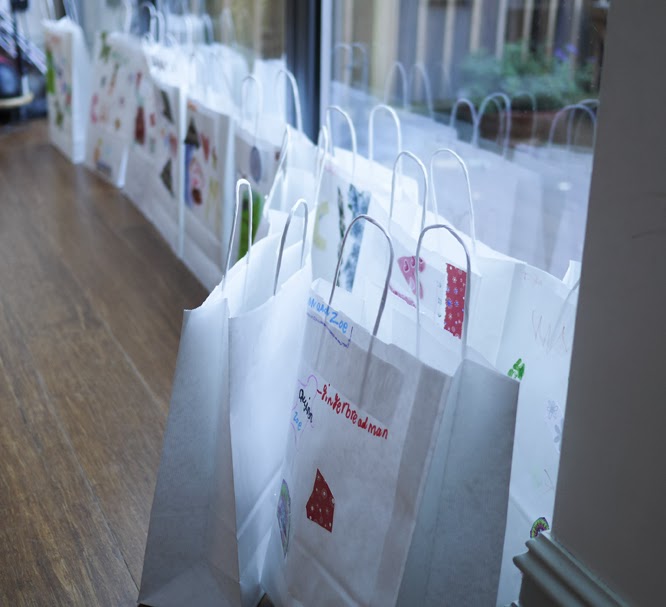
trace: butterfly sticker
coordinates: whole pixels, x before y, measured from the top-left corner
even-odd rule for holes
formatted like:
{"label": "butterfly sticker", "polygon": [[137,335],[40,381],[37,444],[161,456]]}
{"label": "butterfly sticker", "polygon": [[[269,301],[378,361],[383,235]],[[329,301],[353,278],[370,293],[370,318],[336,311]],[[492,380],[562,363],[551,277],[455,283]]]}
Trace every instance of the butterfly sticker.
{"label": "butterfly sticker", "polygon": [[[397,261],[398,265],[402,274],[409,286],[412,293],[416,295],[416,256],[402,256]],[[418,261],[419,265],[418,268],[420,273],[425,272],[426,266],[425,261],[420,257]],[[423,284],[419,284],[419,299],[423,299]]]}

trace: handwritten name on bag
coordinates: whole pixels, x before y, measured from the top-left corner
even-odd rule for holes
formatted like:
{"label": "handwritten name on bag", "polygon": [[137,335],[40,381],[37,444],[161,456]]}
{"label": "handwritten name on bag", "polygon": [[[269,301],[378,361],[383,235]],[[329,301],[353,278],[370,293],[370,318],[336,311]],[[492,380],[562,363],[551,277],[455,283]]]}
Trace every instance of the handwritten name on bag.
{"label": "handwritten name on bag", "polygon": [[366,414],[365,419],[347,402],[342,400],[337,392],[333,392],[329,393],[330,384],[325,384],[322,390],[317,390],[317,394],[319,394],[322,402],[329,406],[337,415],[342,415],[354,425],[374,436],[388,439],[388,429],[375,424],[369,421],[369,418]]}

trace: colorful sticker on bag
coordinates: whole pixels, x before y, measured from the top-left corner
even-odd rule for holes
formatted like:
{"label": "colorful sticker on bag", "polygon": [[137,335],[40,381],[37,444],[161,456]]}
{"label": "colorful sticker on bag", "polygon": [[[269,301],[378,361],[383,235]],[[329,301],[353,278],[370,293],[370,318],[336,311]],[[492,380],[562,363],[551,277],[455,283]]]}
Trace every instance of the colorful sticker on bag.
{"label": "colorful sticker on bag", "polygon": [[[357,222],[351,229],[346,245],[346,249],[342,253],[343,259],[338,284],[351,291],[353,287],[363,234],[365,226],[363,222]],[[370,193],[360,191],[351,183],[347,195],[346,207],[349,213],[349,223],[359,215],[367,213],[370,201]],[[347,226],[344,200],[340,188],[338,188],[338,200],[340,231],[340,248],[342,245],[342,241]]]}
{"label": "colorful sticker on bag", "polygon": [[319,469],[317,469],[316,475],[312,492],[306,506],[306,514],[308,519],[317,524],[327,531],[332,533],[332,529],[335,505],[335,500],[331,491],[327,483]]}
{"label": "colorful sticker on bag", "polygon": [[281,486],[277,510],[277,517],[283,552],[283,556],[286,557],[288,549],[290,531],[291,509],[291,503],[289,489],[285,480],[283,478]]}
{"label": "colorful sticker on bag", "polygon": [[523,379],[525,371],[525,364],[520,357],[514,364],[511,369],[507,372],[508,377],[513,378],[519,381]]}
{"label": "colorful sticker on bag", "polygon": [[[241,228],[239,246],[239,259],[243,257],[247,252],[248,248],[248,233],[250,228],[249,203],[249,199],[247,189],[245,189],[242,195]],[[254,242],[263,210],[264,197],[258,191],[252,191],[252,242]]]}
{"label": "colorful sticker on bag", "polygon": [[553,440],[554,447],[558,454],[560,453],[561,449],[562,433],[564,418],[564,412],[556,400],[549,398],[546,403],[545,416],[545,422],[550,427]]}
{"label": "colorful sticker on bag", "polygon": [[[398,266],[410,289],[413,294],[416,295],[416,256],[404,256],[397,259]],[[419,275],[425,271],[426,267],[425,261],[421,258],[419,258]],[[423,299],[423,284],[419,283],[419,299]]]}
{"label": "colorful sticker on bag", "polygon": [[539,517],[533,524],[530,531],[530,538],[534,539],[539,536],[542,532],[550,530],[549,523],[545,517]]}
{"label": "colorful sticker on bag", "polygon": [[445,303],[445,310],[444,329],[448,331],[455,337],[461,338],[464,319],[464,310],[466,291],[467,277],[467,273],[451,264],[446,264],[447,276],[447,281]]}

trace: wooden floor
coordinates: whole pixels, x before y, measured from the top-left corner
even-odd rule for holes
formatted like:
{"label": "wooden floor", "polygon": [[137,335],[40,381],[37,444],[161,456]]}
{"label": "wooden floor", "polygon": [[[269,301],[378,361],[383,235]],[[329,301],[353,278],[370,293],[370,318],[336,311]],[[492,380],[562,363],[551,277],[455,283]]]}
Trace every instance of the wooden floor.
{"label": "wooden floor", "polygon": [[0,135],[0,606],[90,605],[119,606],[136,604],[151,502],[166,418],[183,309],[199,306],[206,292],[175,257],[160,236],[121,193],[80,167],[74,167],[48,144],[45,123],[34,122]]}

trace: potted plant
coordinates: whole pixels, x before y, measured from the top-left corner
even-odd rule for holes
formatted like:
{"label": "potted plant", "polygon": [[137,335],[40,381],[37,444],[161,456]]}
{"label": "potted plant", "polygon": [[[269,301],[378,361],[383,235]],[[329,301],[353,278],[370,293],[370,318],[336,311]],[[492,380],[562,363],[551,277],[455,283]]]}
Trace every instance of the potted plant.
{"label": "potted plant", "polygon": [[[486,52],[475,53],[468,56],[461,65],[461,78],[462,86],[459,94],[470,98],[478,106],[486,95],[495,92],[505,92],[512,100],[512,139],[529,139],[532,132],[533,102],[536,108],[536,137],[545,138],[555,113],[564,106],[590,96],[592,91],[593,65],[589,62],[577,65],[575,47],[569,45],[563,50],[558,48],[551,58],[541,48],[523,58],[521,44],[506,44],[502,59],[498,59]],[[482,119],[481,134],[486,137],[497,133],[499,120],[496,107],[492,103]]]}

